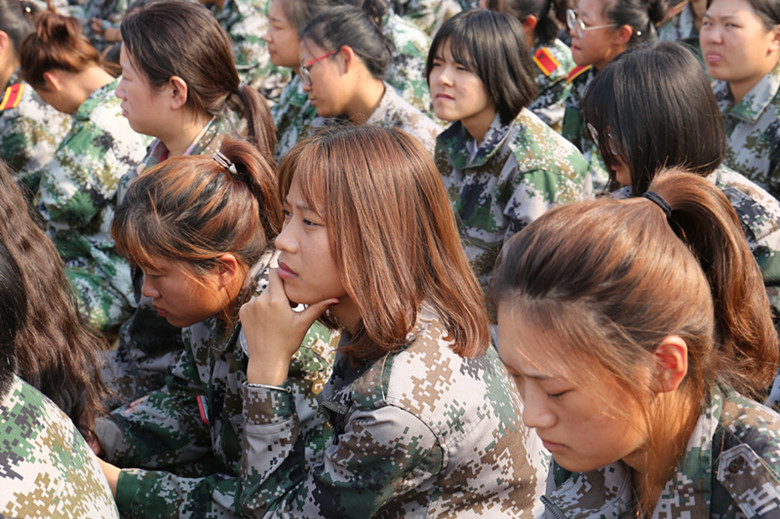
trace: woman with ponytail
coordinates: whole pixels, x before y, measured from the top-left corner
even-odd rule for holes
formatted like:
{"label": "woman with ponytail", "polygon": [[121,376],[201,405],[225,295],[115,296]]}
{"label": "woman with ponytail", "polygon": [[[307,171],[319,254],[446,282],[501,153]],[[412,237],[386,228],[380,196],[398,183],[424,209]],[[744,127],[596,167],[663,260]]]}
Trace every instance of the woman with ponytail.
{"label": "woman with ponytail", "polygon": [[21,77],[48,103],[58,110],[73,116],[73,125],[63,141],[59,144],[53,159],[29,182],[37,194],[38,207],[49,233],[66,265],[66,273],[79,298],[82,311],[91,325],[105,332],[114,333],[119,324],[127,318],[133,305],[129,266],[115,251],[109,228],[115,206],[119,178],[143,157],[148,140],[133,131],[121,114],[120,101],[113,95],[118,81],[102,67],[101,57],[81,33],[81,27],[77,20],[45,11],[37,19],[37,30],[25,37],[20,47]]}
{"label": "woman with ponytail", "polygon": [[689,174],[668,171],[655,177],[642,197],[618,201],[610,197],[561,207],[546,213],[506,243],[492,280],[491,295],[498,312],[499,351],[524,398],[523,421],[535,430],[554,458],[544,499],[549,517],[593,517],[608,509],[615,517],[774,517],[780,505],[780,416],[756,402],[774,376],[778,359],[777,336],[772,323],[762,279],[729,200],[707,179]]}
{"label": "woman with ponytail", "polygon": [[[243,428],[241,387],[246,380],[247,357],[240,338],[239,306],[266,287],[268,270],[276,265],[276,254],[269,242],[282,226],[275,167],[247,142],[226,139],[214,156],[184,156],[171,158],[141,173],[130,185],[113,221],[112,230],[119,251],[144,272],[142,290],[158,314],[180,330],[184,350],[171,369],[163,388],[113,412],[111,419],[101,420],[98,430],[106,474],[122,516],[162,518],[242,516],[238,498]],[[330,374],[331,357],[330,331],[315,325],[291,361],[291,395],[298,407],[307,456],[317,451],[329,433],[320,423],[314,428],[315,397]]]}

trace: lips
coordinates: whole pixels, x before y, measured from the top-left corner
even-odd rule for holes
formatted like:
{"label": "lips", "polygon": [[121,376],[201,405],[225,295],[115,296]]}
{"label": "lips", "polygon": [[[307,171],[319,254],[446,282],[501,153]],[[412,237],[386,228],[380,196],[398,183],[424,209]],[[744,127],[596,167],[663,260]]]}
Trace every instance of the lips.
{"label": "lips", "polygon": [[721,61],[722,60],[722,56],[718,53],[714,52],[709,52],[705,54],[705,58],[708,64],[715,64]]}
{"label": "lips", "polygon": [[297,278],[298,274],[288,266],[288,265],[281,261],[278,261],[278,267],[277,272],[279,276],[282,280],[289,280]]}
{"label": "lips", "polygon": [[542,439],[543,446],[550,452],[553,453],[558,452],[564,449],[565,446],[562,444],[549,441]]}
{"label": "lips", "polygon": [[169,315],[171,315],[167,311],[155,305],[153,305],[154,308],[158,313],[160,317],[166,317]]}

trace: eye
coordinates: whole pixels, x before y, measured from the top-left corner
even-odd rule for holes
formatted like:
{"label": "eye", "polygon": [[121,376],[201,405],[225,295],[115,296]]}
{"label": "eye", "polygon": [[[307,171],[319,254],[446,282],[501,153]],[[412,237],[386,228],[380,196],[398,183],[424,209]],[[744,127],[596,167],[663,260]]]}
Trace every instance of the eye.
{"label": "eye", "polygon": [[549,393],[547,394],[548,398],[555,399],[559,399],[569,392],[570,391],[564,391],[557,393],[552,393],[554,394]]}
{"label": "eye", "polygon": [[285,220],[289,219],[292,215],[291,216],[291,212],[286,209],[282,209],[282,215]]}
{"label": "eye", "polygon": [[304,218],[303,220],[303,224],[308,227],[314,227],[319,226],[319,224],[310,220]]}

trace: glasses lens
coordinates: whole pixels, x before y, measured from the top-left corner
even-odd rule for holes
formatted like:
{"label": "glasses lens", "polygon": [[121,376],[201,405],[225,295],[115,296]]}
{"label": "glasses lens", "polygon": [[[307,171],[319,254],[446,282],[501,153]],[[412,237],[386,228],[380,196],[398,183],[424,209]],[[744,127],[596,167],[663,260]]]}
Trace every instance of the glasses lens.
{"label": "glasses lens", "polygon": [[614,138],[610,131],[607,134],[609,150],[612,155],[616,156],[620,155],[614,143]]}
{"label": "glasses lens", "polygon": [[592,140],[598,145],[599,140],[598,139],[598,133],[595,127],[589,122],[586,125],[588,131]]}
{"label": "glasses lens", "polygon": [[311,85],[311,78],[308,71],[308,69],[305,65],[300,67],[300,74],[302,83],[307,86]]}
{"label": "glasses lens", "polygon": [[567,12],[567,25],[569,29],[573,34],[573,36],[579,38],[583,38],[585,33],[585,27],[583,22],[579,18],[574,10],[569,9]]}
{"label": "glasses lens", "polygon": [[567,9],[567,25],[569,29],[569,30],[573,30],[576,23],[576,16],[575,12],[571,9]]}

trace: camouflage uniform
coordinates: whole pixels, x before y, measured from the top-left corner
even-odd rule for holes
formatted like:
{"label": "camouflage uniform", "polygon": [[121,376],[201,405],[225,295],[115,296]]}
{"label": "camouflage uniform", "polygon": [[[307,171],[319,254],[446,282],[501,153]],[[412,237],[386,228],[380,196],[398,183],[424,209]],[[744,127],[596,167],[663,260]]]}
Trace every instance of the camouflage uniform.
{"label": "camouflage uniform", "polygon": [[452,352],[445,328],[433,310],[423,307],[403,346],[381,358],[356,367],[347,359],[337,354],[332,376],[320,397],[321,409],[334,429],[334,438],[326,447],[319,463],[308,473],[301,470],[296,407],[285,387],[244,385],[244,417],[247,425],[242,470],[245,491],[242,497],[245,513],[255,516],[315,519],[322,517],[357,518],[530,517],[546,470],[546,459],[533,434],[522,426],[520,401],[493,347],[477,358],[463,358]]}
{"label": "camouflage uniform", "polygon": [[[436,143],[437,135],[443,130],[434,121],[403,99],[389,84],[385,83],[385,92],[375,110],[364,124],[371,126],[378,126],[384,128],[397,128],[406,132],[420,141],[429,152],[433,153]],[[326,118],[317,116],[311,125],[311,129],[344,122],[342,118]]]}
{"label": "camouflage uniform", "polygon": [[445,21],[462,10],[460,3],[455,0],[391,0],[390,4],[394,12],[413,23],[430,36],[434,35]]}
{"label": "camouflage uniform", "polygon": [[92,19],[94,18],[105,21],[104,27],[108,27],[119,28],[120,23],[129,6],[128,0],[88,0],[82,5],[75,5],[70,8],[70,15],[77,18],[81,22],[83,31],[85,35],[96,48],[101,51],[112,44],[104,41],[103,36],[95,33],[92,28]]}
{"label": "camouflage uniform", "polygon": [[51,401],[31,386],[17,377],[13,377],[8,393],[0,398],[0,483],[3,489],[0,493],[0,517],[15,517],[35,519],[68,518],[81,519],[118,518],[118,513],[104,474],[93,453],[69,418]]}
{"label": "camouflage uniform", "polygon": [[268,15],[270,0],[226,0],[221,8],[215,3],[206,3],[222,27],[230,36],[233,42],[233,53],[236,67],[242,82],[257,88],[269,101],[276,102],[282,90],[291,77],[291,69],[276,66],[271,62],[266,43],[263,38],[269,26]]}
{"label": "camouflage uniform", "polygon": [[[242,437],[244,433],[241,386],[246,382],[247,359],[245,343],[238,320],[229,327],[215,317],[182,329],[184,350],[168,378],[166,387],[112,413],[112,420],[103,419],[98,422],[98,434],[108,460],[122,467],[145,467],[121,470],[118,482],[116,500],[123,517],[185,518],[196,517],[240,517],[241,510],[238,500]],[[308,451],[304,459],[316,458],[332,433],[315,418],[316,398],[330,375],[336,340],[323,325],[315,323],[290,365],[291,396],[296,402]],[[268,268],[275,265],[277,255],[269,250],[248,273],[246,289],[258,295],[267,285]],[[237,319],[238,306],[232,316]]]}
{"label": "camouflage uniform", "polygon": [[[733,519],[744,518],[767,519],[780,517],[780,415],[730,390],[722,390],[716,387],[706,403],[675,472],[667,481],[653,512],[652,518],[704,518]],[[631,482],[631,468],[620,461],[588,473],[571,473],[554,464],[549,476],[547,493],[543,500],[548,509],[545,517],[558,519],[579,517],[634,517],[635,500]]]}
{"label": "camouflage uniform", "polygon": [[120,99],[114,95],[118,79],[91,93],[73,115],[73,127],[57,149],[54,157],[41,171],[39,210],[47,223],[49,232],[66,266],[65,271],[78,296],[82,311],[92,326],[102,329],[121,323],[127,318],[132,306],[132,288],[128,263],[115,251],[110,229],[116,202],[116,194],[120,176],[144,157],[148,138],[134,132],[121,114]]}
{"label": "camouflage uniform", "polygon": [[538,45],[531,51],[532,58],[535,65],[535,82],[538,88],[539,94],[528,108],[533,112],[543,121],[557,131],[561,131],[565,105],[571,86],[567,80],[568,72],[576,66],[573,60],[570,48],[558,39],[548,46]]}
{"label": "camouflage uniform", "polygon": [[275,152],[275,157],[278,164],[296,143],[307,135],[312,122],[317,116],[316,107],[311,105],[307,93],[303,91],[303,86],[299,75],[295,75],[285,87],[278,101],[271,109],[277,132],[277,146]]}
{"label": "camouflage uniform", "polygon": [[687,48],[695,55],[702,65],[705,70],[699,38],[699,33],[695,26],[695,16],[692,5],[686,0],[683,0],[672,8],[671,18],[658,27],[657,33],[659,41],[677,42],[683,45]]}
{"label": "camouflage uniform", "polygon": [[724,162],[731,168],[741,173],[764,188],[777,198],[780,193],[780,62],[773,70],[759,81],[735,107],[727,81],[717,81],[713,88],[723,116],[727,143]]}
{"label": "camouflage uniform", "polygon": [[[17,178],[23,181],[34,194],[37,190],[39,178],[32,174],[37,172],[53,158],[57,146],[64,138],[72,124],[71,116],[58,111],[43,101],[30,85],[19,81],[16,72],[10,78],[0,102],[0,157],[18,174]],[[15,102],[10,104],[10,97],[14,92],[21,97]],[[6,108],[2,108],[7,96],[9,103]]]}
{"label": "camouflage uniform", "polygon": [[[183,348],[180,329],[173,326],[153,308],[151,299],[141,294],[143,274],[139,268],[132,268],[132,279],[136,309],[120,329],[118,349],[106,353],[106,362],[103,372],[103,380],[107,382],[120,400],[112,405],[127,403],[163,386],[167,370],[175,363]],[[236,135],[241,121],[238,113],[233,112],[221,116],[213,117],[182,155],[214,155],[225,136]],[[161,141],[155,139],[142,163],[121,178],[119,192],[119,200],[123,200],[129,183],[143,171],[154,166],[168,157],[168,150]]]}
{"label": "camouflage uniform", "polygon": [[570,85],[570,92],[566,100],[561,132],[564,137],[575,145],[582,153],[589,165],[593,188],[596,193],[606,190],[610,180],[610,175],[602,159],[597,145],[592,139],[588,131],[582,112],[582,102],[588,87],[597,72],[591,65],[586,67],[577,67],[570,72],[567,80]]}
{"label": "camouflage uniform", "polygon": [[502,125],[497,114],[474,157],[470,159],[468,148],[474,146],[474,141],[459,121],[455,123],[437,138],[435,160],[453,204],[466,254],[482,284],[485,288],[499,251],[505,240],[554,206],[580,200],[591,194],[590,178],[587,174],[587,164],[578,150],[527,109],[523,109],[512,124]]}
{"label": "camouflage uniform", "polygon": [[433,116],[432,103],[425,73],[427,55],[429,50],[431,41],[429,36],[413,25],[397,15],[390,13],[384,19],[382,25],[382,31],[385,37],[392,42],[394,49],[391,65],[385,73],[385,81],[394,87],[403,98],[418,109],[430,116]]}

